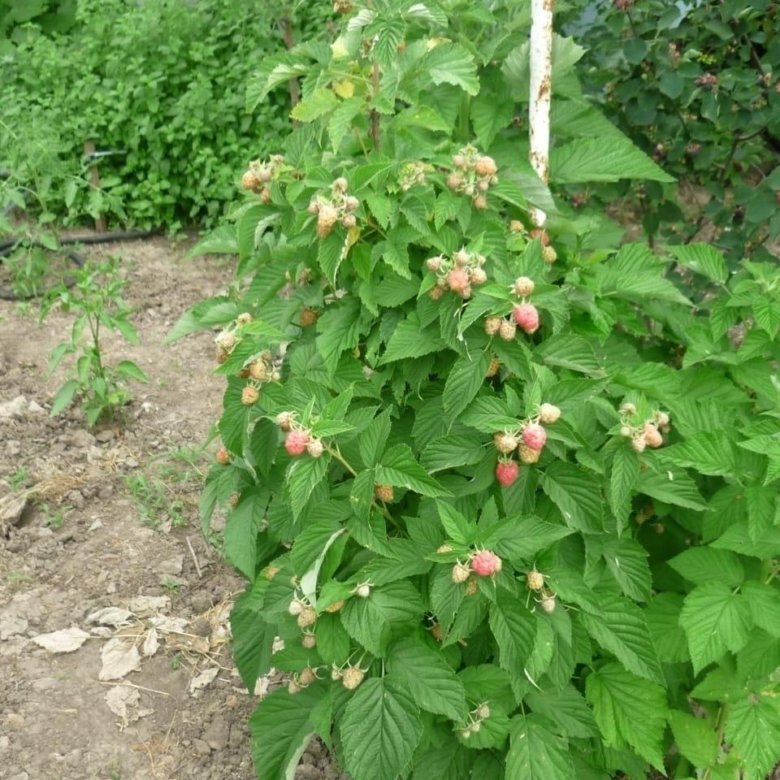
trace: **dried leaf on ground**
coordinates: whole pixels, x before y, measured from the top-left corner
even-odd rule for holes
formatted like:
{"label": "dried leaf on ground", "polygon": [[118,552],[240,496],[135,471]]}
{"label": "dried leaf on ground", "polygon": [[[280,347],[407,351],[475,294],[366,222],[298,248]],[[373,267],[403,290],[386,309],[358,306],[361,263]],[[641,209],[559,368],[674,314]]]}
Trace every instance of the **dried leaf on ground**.
{"label": "dried leaf on ground", "polygon": [[73,652],[79,649],[90,636],[90,634],[75,626],[67,629],[62,629],[54,632],[38,635],[32,638],[35,643],[52,653],[66,653]]}
{"label": "dried leaf on ground", "polygon": [[112,638],[105,644],[101,652],[102,667],[98,676],[101,681],[119,679],[140,668],[141,658],[136,647],[117,638]]}
{"label": "dried leaf on ground", "polygon": [[87,623],[92,624],[110,626],[118,628],[129,623],[133,616],[131,611],[117,607],[106,607],[90,614],[87,618]]}
{"label": "dried leaf on ground", "polygon": [[219,671],[218,667],[209,667],[191,680],[189,688],[190,693],[194,696],[198,696],[199,692],[204,688],[211,684],[217,676]]}

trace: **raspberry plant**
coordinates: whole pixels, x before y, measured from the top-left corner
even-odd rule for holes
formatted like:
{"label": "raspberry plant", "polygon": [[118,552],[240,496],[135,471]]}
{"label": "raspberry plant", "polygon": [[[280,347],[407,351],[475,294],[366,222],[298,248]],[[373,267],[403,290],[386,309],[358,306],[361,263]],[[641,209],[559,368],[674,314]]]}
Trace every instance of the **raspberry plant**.
{"label": "raspberry plant", "polygon": [[[780,393],[777,373],[780,287],[772,267],[746,261],[731,275],[718,251],[700,244],[654,252],[639,243],[623,245],[593,217],[577,217],[560,206],[527,165],[522,119],[527,91],[527,11],[513,3],[381,1],[367,7],[339,2],[347,22],[333,46],[304,44],[264,68],[250,88],[250,101],[301,76],[303,98],[292,114],[298,123],[278,157],[250,164],[232,238],[225,229],[202,245],[239,249],[238,277],[230,294],[202,302],[182,318],[170,338],[217,324],[216,357],[227,384],[218,430],[222,443],[200,505],[205,526],[219,504],[228,508],[224,553],[249,582],[232,615],[235,661],[250,692],[271,667],[285,673],[288,684],[261,699],[251,723],[258,778],[289,777],[309,739],[319,735],[353,779],[644,777],[654,771],[681,778],[762,778],[780,753],[780,711],[776,670],[780,662],[780,601],[775,581],[780,540],[777,482],[780,477]],[[603,118],[582,99],[573,65],[583,51],[570,40],[556,38],[554,80],[562,97],[554,106],[553,186],[577,180],[667,176],[613,128],[596,140],[584,128],[606,128]],[[529,207],[547,212],[545,231],[532,229]]]}

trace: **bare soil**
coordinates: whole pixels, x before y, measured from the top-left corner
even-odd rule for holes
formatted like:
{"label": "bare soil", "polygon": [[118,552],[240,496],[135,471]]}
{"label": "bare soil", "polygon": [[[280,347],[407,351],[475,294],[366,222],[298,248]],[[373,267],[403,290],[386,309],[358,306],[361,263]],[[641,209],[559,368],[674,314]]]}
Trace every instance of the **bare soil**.
{"label": "bare soil", "polygon": [[[70,327],[71,315],[54,312],[39,325],[36,309],[0,300],[0,503],[26,505],[19,517],[0,519],[0,776],[9,780],[247,780],[253,778],[247,720],[257,700],[245,691],[230,658],[228,615],[234,596],[244,588],[241,579],[220,559],[218,532],[208,540],[201,534],[197,513],[198,494],[216,443],[203,447],[221,404],[223,380],[213,375],[213,334],[197,333],[169,347],[162,340],[182,313],[200,299],[221,292],[233,271],[223,259],[186,257],[187,245],[160,239],[89,247],[87,256],[119,255],[142,344],[132,347],[117,337],[105,336],[105,355],[109,364],[130,357],[151,377],[148,385],[135,384],[125,426],[88,430],[77,407],[54,419],[49,414],[50,404],[68,366],[47,378],[47,357]],[[338,777],[318,744],[310,746],[297,773],[299,780]],[[72,628],[81,630],[78,650],[56,653],[42,647],[40,636]],[[125,673],[109,657],[113,646],[133,670]],[[99,613],[110,606],[126,612]]]}

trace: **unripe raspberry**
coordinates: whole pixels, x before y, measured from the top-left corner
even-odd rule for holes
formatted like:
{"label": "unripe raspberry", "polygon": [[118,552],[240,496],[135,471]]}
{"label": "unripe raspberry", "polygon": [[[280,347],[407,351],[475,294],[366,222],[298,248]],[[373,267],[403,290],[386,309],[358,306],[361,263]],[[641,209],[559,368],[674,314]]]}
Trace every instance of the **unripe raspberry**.
{"label": "unripe raspberry", "polygon": [[539,329],[539,315],[538,311],[534,305],[529,303],[521,303],[514,307],[513,312],[514,319],[518,326],[527,334],[533,334]]}
{"label": "unripe raspberry", "polygon": [[234,348],[237,342],[236,336],[231,331],[221,331],[214,340],[218,347],[228,352]]}
{"label": "unripe raspberry", "polygon": [[481,192],[487,192],[490,186],[490,181],[487,179],[480,179],[476,184],[477,189]]}
{"label": "unripe raspberry", "polygon": [[349,690],[355,690],[362,682],[366,674],[358,667],[349,666],[342,674],[342,683],[345,688]]}
{"label": "unripe raspberry", "polygon": [[668,426],[670,422],[670,417],[668,413],[659,410],[656,414],[656,419],[659,426]]}
{"label": "unripe raspberry", "polygon": [[345,192],[348,188],[348,180],[344,177],[340,177],[333,181],[333,189],[336,191]]}
{"label": "unripe raspberry", "polygon": [[444,543],[437,548],[436,553],[441,554],[447,554],[453,552],[453,546],[447,543]]}
{"label": "unripe raspberry", "polygon": [[516,233],[525,233],[525,225],[519,220],[511,220],[509,224],[509,228],[511,232]]}
{"label": "unripe raspberry", "polygon": [[663,445],[663,438],[654,424],[647,422],[644,427],[644,437],[648,446],[654,449]]}
{"label": "unripe raspberry", "polygon": [[620,411],[621,413],[627,415],[632,415],[636,413],[636,408],[634,404],[628,402],[621,404]]}
{"label": "unripe raspberry", "polygon": [[340,611],[345,605],[345,601],[343,599],[335,602],[327,607],[325,611],[329,613],[336,613]]}
{"label": "unripe raspberry", "polygon": [[621,426],[620,431],[620,435],[624,437],[631,437],[633,433],[632,428],[628,426]]}
{"label": "unripe raspberry", "polygon": [[444,632],[442,626],[437,622],[431,629],[431,633],[435,640],[439,642],[443,640],[444,636]]}
{"label": "unripe raspberry", "polygon": [[545,230],[541,229],[535,229],[530,231],[530,237],[533,239],[540,238],[541,240],[542,246],[547,246],[549,243],[549,237]]}
{"label": "unripe raspberry", "polygon": [[499,461],[496,467],[496,478],[503,488],[509,487],[519,478],[519,466],[515,461],[509,460],[511,461]]}
{"label": "unripe raspberry", "polygon": [[483,210],[487,208],[488,204],[487,200],[485,196],[480,194],[476,196],[473,200],[473,204],[475,208],[479,210]]}
{"label": "unripe raspberry", "polygon": [[490,336],[496,335],[499,331],[503,321],[501,317],[492,316],[485,319],[484,329],[486,334]]}
{"label": "unripe raspberry", "polygon": [[456,267],[464,268],[469,265],[470,261],[470,256],[468,252],[464,249],[460,249],[453,254],[452,259]]}
{"label": "unripe raspberry", "polygon": [[527,584],[529,588],[534,591],[537,591],[542,589],[544,585],[544,578],[541,573],[534,569],[527,573]]}
{"label": "unripe raspberry", "polygon": [[529,296],[534,292],[535,284],[533,280],[528,277],[522,276],[515,279],[514,286],[514,290],[517,295],[523,297]]}
{"label": "unripe raspberry", "polygon": [[538,462],[540,457],[540,452],[529,447],[525,444],[521,443],[518,448],[520,459],[523,464],[534,464]]}
{"label": "unripe raspberry", "polygon": [[481,704],[476,710],[477,717],[483,720],[489,718],[491,713],[489,706],[486,704]]}
{"label": "unripe raspberry", "polygon": [[355,590],[355,595],[361,598],[365,599],[369,597],[371,593],[371,588],[369,583],[361,583]]}
{"label": "unripe raspberry", "polygon": [[542,255],[543,261],[547,264],[552,264],[556,261],[558,256],[556,250],[551,246],[545,246],[542,250]]}
{"label": "unripe raspberry", "polygon": [[355,227],[357,221],[355,215],[350,213],[345,215],[342,220],[343,227],[350,228]]}
{"label": "unripe raspberry", "polygon": [[243,312],[236,317],[236,322],[240,325],[251,323],[253,320],[253,316],[247,312]]}
{"label": "unripe raspberry", "polygon": [[319,210],[317,224],[317,234],[321,239],[330,234],[333,226],[338,218],[338,211],[332,204],[326,203],[321,203]]}
{"label": "unripe raspberry", "polygon": [[446,278],[447,284],[452,291],[463,298],[469,297],[471,291],[468,272],[462,268],[453,268],[448,273]]}
{"label": "unripe raspberry", "polygon": [[498,372],[500,368],[501,364],[500,360],[497,357],[493,356],[488,367],[485,374],[486,378],[491,378],[495,376]]}
{"label": "unripe raspberry", "polygon": [[275,576],[279,573],[280,569],[274,566],[268,566],[265,570],[265,576],[269,581],[274,579]]}
{"label": "unripe raspberry", "polygon": [[314,458],[320,458],[324,451],[324,446],[321,440],[317,438],[313,438],[308,441],[306,445],[306,449],[309,455]]}
{"label": "unripe raspberry", "polygon": [[433,301],[439,300],[443,297],[445,290],[441,286],[436,286],[432,288],[427,292],[429,296]]}
{"label": "unripe raspberry", "polygon": [[634,451],[638,453],[643,453],[647,445],[646,437],[642,434],[640,434],[633,437],[631,442],[631,446]]}
{"label": "unripe raspberry", "polygon": [[257,402],[260,396],[258,389],[251,385],[248,385],[243,388],[241,398],[241,403],[245,405],[250,406]]}
{"label": "unripe raspberry", "polygon": [[465,168],[467,165],[467,158],[462,154],[459,153],[453,156],[453,163],[456,167],[461,168]]}
{"label": "unripe raspberry", "polygon": [[516,437],[510,433],[506,432],[499,432],[494,435],[494,445],[498,451],[505,455],[512,453],[518,447],[518,441]]}
{"label": "unripe raspberry", "polygon": [[360,202],[358,198],[354,196],[348,196],[345,200],[345,207],[349,212],[353,212],[358,209]]}
{"label": "unripe raspberry", "polygon": [[447,176],[446,182],[447,186],[451,189],[456,190],[462,185],[463,181],[463,177],[458,173],[452,173]]}
{"label": "unripe raspberry", "polygon": [[217,451],[215,456],[216,462],[222,465],[226,465],[230,463],[230,456],[228,452],[224,447],[220,447]]}
{"label": "unripe raspberry", "polygon": [[542,403],[539,408],[539,417],[542,423],[549,424],[554,424],[561,417],[561,410],[555,405],[547,403]]}
{"label": "unripe raspberry", "polygon": [[556,608],[556,600],[554,595],[548,595],[543,597],[541,601],[541,606],[544,611],[549,614],[553,613]]}
{"label": "unripe raspberry", "polygon": [[269,373],[267,364],[261,360],[255,360],[249,367],[249,374],[251,378],[259,382],[267,381]]}
{"label": "unripe raspberry", "polygon": [[472,555],[470,562],[471,569],[479,576],[484,577],[491,576],[501,571],[502,565],[501,559],[491,551],[485,550]]}
{"label": "unripe raspberry", "polygon": [[294,420],[294,413],[289,411],[283,411],[278,414],[275,419],[276,425],[280,427],[284,431],[289,431],[291,427]]}
{"label": "unripe raspberry", "polygon": [[266,187],[264,187],[259,194],[261,202],[264,204],[270,203],[271,199],[271,194],[270,190]]}
{"label": "unripe raspberry", "polygon": [[391,503],[394,498],[394,491],[392,485],[383,485],[377,484],[374,489],[374,494],[376,499],[384,503]]}
{"label": "unripe raspberry", "polygon": [[299,616],[303,611],[305,607],[303,603],[297,599],[294,599],[290,604],[288,608],[288,613],[293,616]]}
{"label": "unripe raspberry", "polygon": [[292,456],[297,456],[302,454],[306,449],[310,439],[308,432],[300,430],[290,430],[285,437],[285,448],[288,454]]}
{"label": "unripe raspberry", "polygon": [[511,319],[501,320],[499,331],[500,338],[505,341],[512,341],[516,336],[516,325]]}
{"label": "unripe raspberry", "polygon": [[307,327],[313,325],[318,320],[318,312],[308,307],[303,307],[299,316],[299,322],[302,327]]}
{"label": "unripe raspberry", "polygon": [[475,172],[480,176],[485,176],[489,177],[495,175],[497,171],[497,167],[493,158],[488,156],[480,156],[475,163]]}
{"label": "unripe raspberry", "polygon": [[297,617],[297,625],[301,628],[306,628],[314,625],[317,619],[317,613],[312,607],[304,607]]}
{"label": "unripe raspberry", "polygon": [[483,268],[478,267],[472,269],[470,273],[470,277],[471,283],[477,286],[484,284],[487,280],[487,275]]}
{"label": "unripe raspberry", "polygon": [[315,215],[319,213],[320,208],[320,204],[317,200],[313,198],[308,205],[307,210],[310,214]]}
{"label": "unripe raspberry", "polygon": [[300,693],[303,688],[295,679],[289,681],[288,686],[288,692],[293,695]]}
{"label": "unripe raspberry", "polygon": [[471,596],[475,595],[478,591],[478,584],[476,578],[470,577],[466,583],[465,596]]}
{"label": "unripe raspberry", "polygon": [[452,581],[457,584],[465,582],[470,577],[470,568],[459,562],[453,566],[451,576]]}
{"label": "unripe raspberry", "polygon": [[426,259],[426,265],[427,269],[432,272],[437,272],[442,268],[443,259],[440,255]]}
{"label": "unripe raspberry", "polygon": [[313,649],[316,645],[316,636],[313,634],[304,634],[301,639],[302,646],[307,649]]}
{"label": "unripe raspberry", "polygon": [[547,440],[547,435],[545,429],[540,425],[536,423],[529,423],[524,428],[522,434],[523,443],[531,449],[540,452],[544,447]]}
{"label": "unripe raspberry", "polygon": [[331,679],[334,681],[338,681],[342,679],[343,674],[341,669],[334,665],[331,670]]}
{"label": "unripe raspberry", "polygon": [[221,347],[222,346],[217,346],[215,356],[216,360],[219,364],[223,364],[228,359],[229,355],[228,351]]}
{"label": "unripe raspberry", "polygon": [[253,191],[261,185],[259,180],[253,171],[248,170],[242,175],[241,182],[241,186],[246,190]]}

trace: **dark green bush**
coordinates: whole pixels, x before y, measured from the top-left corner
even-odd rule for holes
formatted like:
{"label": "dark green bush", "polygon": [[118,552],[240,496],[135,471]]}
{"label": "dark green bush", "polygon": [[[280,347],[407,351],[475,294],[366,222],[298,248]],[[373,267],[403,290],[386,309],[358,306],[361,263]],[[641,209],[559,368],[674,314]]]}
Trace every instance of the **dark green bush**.
{"label": "dark green bush", "polygon": [[[119,0],[83,0],[78,5],[77,24],[70,35],[49,37],[29,33],[5,59],[3,122],[0,126],[0,167],[12,172],[5,188],[13,187],[16,202],[26,190],[35,193],[27,208],[73,221],[101,212],[135,225],[179,227],[183,224],[214,221],[234,191],[233,160],[258,157],[275,147],[289,111],[289,95],[280,93],[259,111],[245,111],[244,88],[249,76],[265,58],[285,48],[278,24],[288,5],[281,0],[252,4],[235,3],[230,0],[203,0],[194,4],[181,0],[130,3]],[[83,142],[93,138],[97,149],[113,152],[99,160],[101,191],[90,190],[82,159]],[[319,4],[292,21],[301,35],[309,25],[319,30],[330,5]]]}

